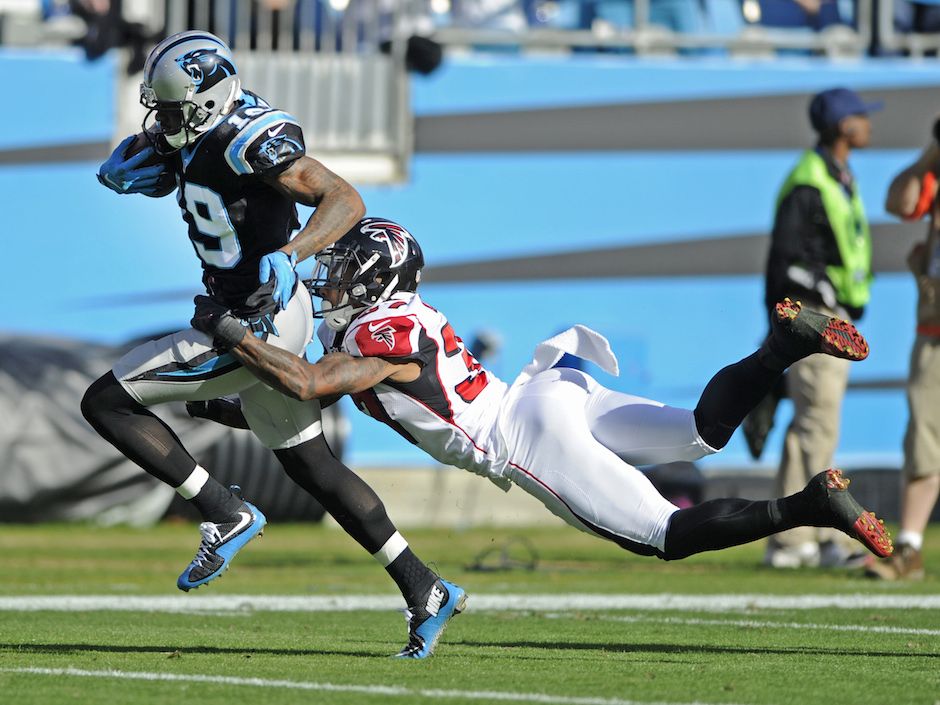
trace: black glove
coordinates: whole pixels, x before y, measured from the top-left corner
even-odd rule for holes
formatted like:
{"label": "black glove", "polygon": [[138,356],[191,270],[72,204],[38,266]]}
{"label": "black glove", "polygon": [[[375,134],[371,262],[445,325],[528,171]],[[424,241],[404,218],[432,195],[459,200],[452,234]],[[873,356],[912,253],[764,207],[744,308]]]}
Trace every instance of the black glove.
{"label": "black glove", "polygon": [[234,316],[230,310],[205,295],[199,295],[194,298],[195,312],[190,322],[192,327],[214,338],[215,346],[224,350],[228,350],[236,346],[244,337],[247,331],[247,324]]}
{"label": "black glove", "polygon": [[932,129],[932,134],[936,142],[940,145],[940,117],[934,123]]}
{"label": "black glove", "polygon": [[205,401],[188,401],[185,406],[187,412],[192,418],[205,419],[234,428],[245,429],[249,428],[242,412],[238,398],[224,397]]}
{"label": "black glove", "polygon": [[279,304],[274,300],[273,295],[275,284],[273,277],[269,282],[261,285],[245,299],[244,305],[233,309],[233,313],[238,317],[249,321],[257,319],[269,314],[274,315],[279,309]]}

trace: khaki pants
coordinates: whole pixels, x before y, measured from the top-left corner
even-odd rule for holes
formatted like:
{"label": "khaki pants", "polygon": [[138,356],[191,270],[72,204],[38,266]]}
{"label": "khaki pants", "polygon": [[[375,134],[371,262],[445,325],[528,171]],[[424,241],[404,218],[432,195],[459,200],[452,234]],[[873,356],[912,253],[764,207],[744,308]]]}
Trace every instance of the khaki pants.
{"label": "khaki pants", "polygon": [[910,362],[910,374],[907,391],[909,410],[909,419],[904,441],[904,475],[909,479],[940,473],[940,339],[918,336],[913,347]]}
{"label": "khaki pants", "polygon": [[[775,496],[787,496],[802,490],[810,478],[829,467],[838,443],[841,417],[841,408],[848,382],[850,361],[822,354],[814,354],[794,364],[787,373],[787,391],[794,405],[794,416],[785,436],[782,460],[776,477]],[[851,540],[836,529],[806,527],[799,527],[771,537],[771,547],[791,547],[804,543],[834,540],[847,546]]]}

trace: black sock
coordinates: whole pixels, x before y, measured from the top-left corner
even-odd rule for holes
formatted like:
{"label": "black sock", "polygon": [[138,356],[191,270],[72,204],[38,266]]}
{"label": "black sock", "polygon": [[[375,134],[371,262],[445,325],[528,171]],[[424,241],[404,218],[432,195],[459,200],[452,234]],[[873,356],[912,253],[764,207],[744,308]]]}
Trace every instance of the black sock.
{"label": "black sock", "polygon": [[385,569],[398,586],[409,606],[422,608],[425,606],[420,603],[438,578],[407,546]]}
{"label": "black sock", "polygon": [[715,499],[689,508],[679,510],[672,515],[667,532],[664,551],[661,556],[667,560],[681,559],[700,552],[721,549],[754,541],[778,532],[806,524],[805,518],[812,515],[812,509],[802,493],[785,498],[767,501],[754,501],[736,498]]}
{"label": "black sock", "polygon": [[243,500],[236,495],[227,487],[210,477],[209,477],[198,493],[189,502],[195,506],[206,522],[223,523],[235,514],[243,504]]}
{"label": "black sock", "polygon": [[757,352],[738,362],[723,368],[708,382],[693,413],[699,434],[708,445],[716,449],[723,448],[746,416],[773,388],[782,372],[766,367],[759,359]]}

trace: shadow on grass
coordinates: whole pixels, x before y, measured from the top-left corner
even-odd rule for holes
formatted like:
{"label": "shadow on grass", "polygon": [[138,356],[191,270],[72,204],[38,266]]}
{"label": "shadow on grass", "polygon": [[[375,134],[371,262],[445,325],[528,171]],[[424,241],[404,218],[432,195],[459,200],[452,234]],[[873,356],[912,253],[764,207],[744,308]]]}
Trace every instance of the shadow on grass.
{"label": "shadow on grass", "polygon": [[[585,642],[485,641],[464,640],[449,642],[465,646],[487,648],[522,648],[552,651],[596,651],[612,653],[661,654],[752,655],[781,655],[834,656],[833,650],[824,648],[800,647],[741,647],[714,645],[663,644],[654,643],[636,644],[598,643]],[[847,649],[841,646],[837,655],[879,658],[929,658],[940,659],[940,653],[882,651],[867,649]]]}
{"label": "shadow on grass", "polygon": [[[361,658],[386,658],[397,649],[393,645],[362,641],[369,646],[347,651],[333,649],[243,648],[212,646],[127,645],[109,644],[33,644],[0,643],[0,652],[58,655],[85,653],[163,654],[170,658],[191,655],[226,655],[243,656],[262,655],[308,657],[313,656],[341,656]],[[714,645],[653,644],[629,644],[577,642],[485,641],[461,639],[449,642],[449,646],[463,646],[484,649],[502,650],[508,647],[546,651],[545,657],[557,657],[547,652],[570,651],[639,654],[679,655],[700,654],[714,656],[726,655],[833,656],[833,651],[823,648],[801,647],[741,647]],[[838,657],[852,656],[871,658],[927,658],[940,659],[940,654],[936,653],[886,651],[839,648]],[[515,658],[526,658],[520,654],[513,654]]]}
{"label": "shadow on grass", "polygon": [[66,655],[76,653],[111,653],[142,654],[147,653],[164,654],[169,658],[190,655],[232,655],[241,656],[264,655],[305,657],[314,656],[345,656],[365,658],[388,657],[393,649],[376,651],[377,642],[368,642],[373,651],[363,651],[360,647],[353,651],[322,649],[252,648],[254,647],[236,648],[213,646],[194,646],[178,647],[166,645],[71,644],[28,644],[0,643],[0,652],[59,655]]}

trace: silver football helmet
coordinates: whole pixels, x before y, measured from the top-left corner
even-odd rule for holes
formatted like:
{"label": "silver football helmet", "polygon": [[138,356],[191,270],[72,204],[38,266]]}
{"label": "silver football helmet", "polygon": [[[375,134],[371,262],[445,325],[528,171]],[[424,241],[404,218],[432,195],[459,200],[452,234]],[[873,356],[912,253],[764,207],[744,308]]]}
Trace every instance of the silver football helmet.
{"label": "silver football helmet", "polygon": [[[140,101],[149,111],[143,122],[144,132],[153,136],[162,135],[173,152],[189,144],[218,123],[231,109],[233,105],[241,96],[241,84],[231,51],[221,39],[207,32],[195,30],[175,34],[162,41],[149,54],[144,67],[144,79],[140,87]],[[156,140],[155,145],[159,150],[162,146]]]}

